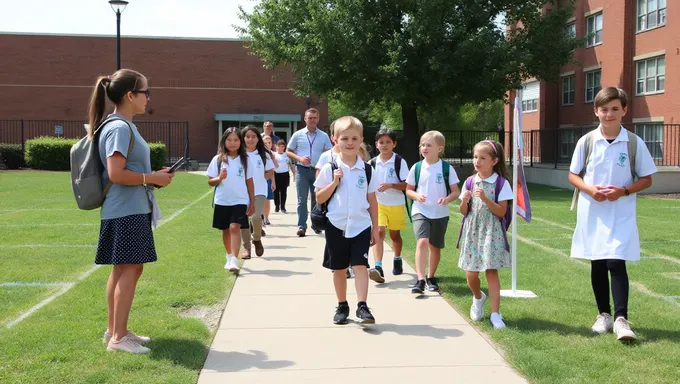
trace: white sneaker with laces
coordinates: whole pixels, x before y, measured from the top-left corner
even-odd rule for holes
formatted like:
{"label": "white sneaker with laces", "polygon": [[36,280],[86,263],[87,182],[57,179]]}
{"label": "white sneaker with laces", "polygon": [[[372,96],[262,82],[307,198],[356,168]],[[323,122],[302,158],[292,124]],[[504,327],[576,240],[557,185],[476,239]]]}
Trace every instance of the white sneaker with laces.
{"label": "white sneaker with laces", "polygon": [[235,273],[239,271],[238,260],[236,257],[232,257],[230,261],[229,263],[228,261],[229,271]]}
{"label": "white sneaker with laces", "polygon": [[637,339],[636,334],[632,331],[628,322],[624,317],[620,316],[615,320],[613,327],[614,332],[617,336],[617,340],[622,341],[632,341]]}
{"label": "white sneaker with laces", "polygon": [[501,315],[498,313],[492,313],[490,317],[490,321],[495,329],[502,329],[506,327]]}
{"label": "white sneaker with laces", "polygon": [[612,316],[607,313],[601,313],[597,318],[591,329],[595,333],[601,334],[605,334],[612,330]]}
{"label": "white sneaker with laces", "polygon": [[474,321],[480,321],[483,317],[483,305],[487,298],[487,296],[481,291],[482,297],[481,299],[476,299],[473,295],[472,305],[470,309],[470,318]]}
{"label": "white sneaker with laces", "polygon": [[128,352],[135,354],[145,354],[150,352],[151,350],[134,341],[127,335],[118,342],[114,342],[113,339],[109,341],[107,348],[108,351],[112,351],[116,350]]}
{"label": "white sneaker with laces", "polygon": [[[151,342],[151,338],[146,336],[140,336],[135,334],[130,330],[128,328],[128,332],[126,336],[128,337],[135,342],[139,343],[140,344],[145,344]],[[104,335],[103,336],[103,343],[107,343],[111,340],[112,336],[112,335],[105,331]]]}
{"label": "white sneaker with laces", "polygon": [[224,268],[224,269],[228,270],[230,267],[231,256],[227,254],[226,257],[226,262]]}

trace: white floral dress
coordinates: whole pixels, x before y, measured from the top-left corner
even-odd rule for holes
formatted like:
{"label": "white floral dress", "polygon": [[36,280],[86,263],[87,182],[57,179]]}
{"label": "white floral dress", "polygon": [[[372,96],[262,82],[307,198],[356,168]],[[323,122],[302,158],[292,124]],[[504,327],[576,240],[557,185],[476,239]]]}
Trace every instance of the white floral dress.
{"label": "white floral dress", "polygon": [[[500,219],[492,213],[486,204],[479,198],[472,196],[471,201],[471,208],[463,226],[461,238],[461,251],[458,266],[465,271],[483,272],[488,269],[511,268],[511,256],[506,247],[504,232]],[[479,176],[475,176],[474,187],[482,187],[487,197],[494,202],[495,195],[495,184],[497,175],[495,174],[483,180]],[[507,196],[508,192],[512,195],[508,181],[499,194]],[[465,191],[465,186],[461,194]],[[508,204],[513,203],[508,200]]]}

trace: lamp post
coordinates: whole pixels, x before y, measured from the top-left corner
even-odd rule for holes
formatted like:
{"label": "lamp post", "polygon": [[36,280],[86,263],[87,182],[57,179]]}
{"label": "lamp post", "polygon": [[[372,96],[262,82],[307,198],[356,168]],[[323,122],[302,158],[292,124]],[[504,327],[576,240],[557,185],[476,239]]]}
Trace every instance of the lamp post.
{"label": "lamp post", "polygon": [[306,104],[308,110],[310,107],[311,99],[311,95],[309,94],[307,94],[305,98],[306,100]]}
{"label": "lamp post", "polygon": [[120,50],[120,29],[121,15],[124,10],[128,4],[128,1],[122,0],[108,0],[109,3],[116,15],[117,21],[117,70],[121,69]]}

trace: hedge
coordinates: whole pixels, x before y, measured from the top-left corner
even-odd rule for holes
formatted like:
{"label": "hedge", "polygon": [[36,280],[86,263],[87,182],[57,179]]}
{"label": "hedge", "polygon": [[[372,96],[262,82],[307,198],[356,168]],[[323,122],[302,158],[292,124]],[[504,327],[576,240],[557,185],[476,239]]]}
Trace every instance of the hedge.
{"label": "hedge", "polygon": [[20,144],[12,144],[0,143],[0,161],[9,169],[18,169],[25,166],[24,157],[22,152],[22,148]]}
{"label": "hedge", "polygon": [[[64,171],[70,171],[70,149],[79,139],[68,139],[52,137],[40,137],[26,142],[26,152],[25,159],[27,165],[34,169]],[[151,165],[153,170],[157,170],[166,165],[167,152],[165,144],[159,143],[149,143],[151,154]]]}

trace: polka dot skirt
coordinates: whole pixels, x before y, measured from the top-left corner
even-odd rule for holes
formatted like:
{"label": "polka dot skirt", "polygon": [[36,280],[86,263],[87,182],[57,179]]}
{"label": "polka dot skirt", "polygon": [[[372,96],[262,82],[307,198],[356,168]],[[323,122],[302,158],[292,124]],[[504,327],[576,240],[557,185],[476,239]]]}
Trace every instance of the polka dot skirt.
{"label": "polka dot skirt", "polygon": [[96,264],[139,264],[155,262],[157,258],[151,224],[151,214],[139,214],[101,221],[100,232],[95,261]]}

